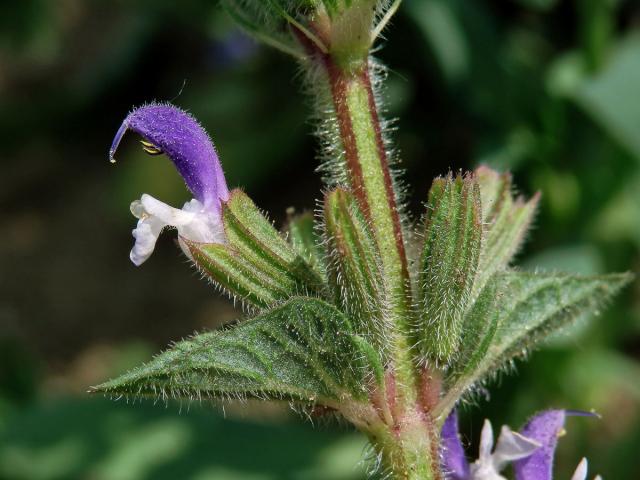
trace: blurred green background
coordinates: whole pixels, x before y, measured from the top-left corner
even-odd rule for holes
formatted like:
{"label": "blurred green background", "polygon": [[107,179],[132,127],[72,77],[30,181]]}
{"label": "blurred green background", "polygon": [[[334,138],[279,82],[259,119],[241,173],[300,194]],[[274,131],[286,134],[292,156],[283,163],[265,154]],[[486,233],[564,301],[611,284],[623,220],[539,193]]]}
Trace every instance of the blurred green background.
{"label": "blurred green background", "polygon": [[[182,182],[166,159],[145,156],[132,136],[127,138],[114,167],[106,159],[113,134],[130,108],[149,100],[170,100],[192,111],[213,134],[231,186],[241,186],[280,223],[287,208],[313,209],[322,185],[317,177],[308,101],[300,91],[300,73],[289,59],[255,44],[239,33],[212,0],[91,0],[11,0],[0,3],[0,452],[0,479],[306,479],[365,479],[365,440],[345,426],[318,417],[307,423],[289,412],[286,406],[130,403],[87,396],[86,388],[147,359],[171,341],[233,319],[239,313],[184,262],[170,235],[163,235],[152,258],[138,269],[127,260],[134,223],[128,204],[145,191],[177,206],[188,198]],[[432,177],[451,169],[470,168],[481,162],[512,171],[522,193],[544,192],[533,236],[520,256],[522,266],[591,273],[640,269],[640,3],[632,0],[405,0],[377,55],[388,65],[388,116],[396,118],[394,134],[410,184],[409,203],[418,215]],[[551,407],[598,410],[603,420],[571,418],[559,449],[556,479],[567,478],[583,454],[589,458],[592,470],[610,479],[640,479],[640,284],[636,280],[611,307],[558,338],[495,383],[465,409],[460,427],[474,454],[482,419],[519,426],[536,410]]]}

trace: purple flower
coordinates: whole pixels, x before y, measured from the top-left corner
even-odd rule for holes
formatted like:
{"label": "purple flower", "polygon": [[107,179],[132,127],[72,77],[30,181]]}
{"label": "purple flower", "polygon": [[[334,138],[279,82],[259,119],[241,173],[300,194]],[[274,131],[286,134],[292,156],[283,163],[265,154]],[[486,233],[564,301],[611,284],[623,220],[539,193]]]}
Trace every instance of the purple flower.
{"label": "purple flower", "polygon": [[[172,207],[146,194],[131,204],[131,211],[139,220],[133,235],[136,241],[130,255],[132,262],[137,265],[142,264],[153,252],[157,239],[164,228],[168,226],[177,228],[179,235],[179,239],[184,238],[197,242],[210,243],[221,243],[225,241],[221,218],[221,202],[228,201],[229,195],[223,171],[213,144],[207,133],[191,115],[173,105],[152,103],[133,110],[125,119],[116,134],[109,152],[110,161],[114,162],[114,156],[120,142],[127,130],[132,130],[141,136],[143,148],[147,153],[154,155],[164,153],[170,158],[183,178],[194,199],[186,203],[181,210]],[[189,256],[189,251],[180,241],[183,251]]]}
{"label": "purple flower", "polygon": [[[522,434],[540,443],[541,447],[530,456],[514,462],[514,468],[516,480],[549,480],[553,478],[552,471],[554,456],[558,438],[564,433],[564,424],[567,415],[580,416],[592,416],[593,414],[584,412],[560,410],[547,410],[533,417],[522,430]],[[583,480],[586,476],[586,459],[578,467],[572,480]]]}
{"label": "purple flower", "polygon": [[441,442],[443,453],[443,471],[447,474],[447,478],[453,480],[464,480],[470,478],[470,471],[459,436],[458,419],[456,410],[454,410],[447,418],[443,426],[441,434]]}
{"label": "purple flower", "polygon": [[[564,423],[567,415],[594,415],[590,413],[561,410],[548,410],[537,415],[530,420],[520,433],[514,432],[507,426],[503,426],[495,448],[493,431],[490,422],[486,419],[482,430],[478,460],[469,465],[459,438],[456,411],[452,412],[444,423],[441,434],[442,452],[442,467],[448,480],[506,480],[500,473],[510,462],[514,464],[515,480],[552,480],[553,458],[558,438],[564,431]],[[582,458],[571,480],[585,480],[587,473],[587,460]]]}

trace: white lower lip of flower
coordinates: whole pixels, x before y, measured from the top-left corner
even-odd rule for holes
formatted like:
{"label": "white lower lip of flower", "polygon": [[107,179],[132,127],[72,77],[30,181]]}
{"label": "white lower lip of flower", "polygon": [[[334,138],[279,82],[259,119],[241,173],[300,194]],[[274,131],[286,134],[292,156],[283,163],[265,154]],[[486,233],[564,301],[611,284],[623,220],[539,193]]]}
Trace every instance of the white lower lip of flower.
{"label": "white lower lip of flower", "polygon": [[[165,227],[177,228],[179,236],[195,242],[208,243],[225,243],[224,231],[220,215],[217,211],[205,208],[202,203],[194,199],[185,203],[182,209],[177,209],[162,202],[147,194],[143,194],[140,200],[132,201],[131,211],[134,216],[139,219],[136,227],[132,232],[136,242],[130,253],[130,259],[137,267],[145,262],[153,252],[159,235]],[[191,257],[188,249],[180,242],[182,249],[187,256]]]}
{"label": "white lower lip of flower", "polygon": [[507,480],[498,473],[505,468],[508,463],[527,457],[534,453],[537,449],[541,447],[541,444],[518,433],[512,431],[508,426],[503,426],[495,448],[492,453],[494,441],[493,430],[489,421],[485,420],[481,434],[479,459],[471,465],[471,476],[472,480]]}
{"label": "white lower lip of flower", "polygon": [[571,480],[586,480],[588,469],[587,461],[584,457],[578,465],[572,477],[571,476]]}
{"label": "white lower lip of flower", "polygon": [[483,464],[479,463],[476,463],[471,466],[471,479],[474,480],[508,480],[499,474],[492,465]]}

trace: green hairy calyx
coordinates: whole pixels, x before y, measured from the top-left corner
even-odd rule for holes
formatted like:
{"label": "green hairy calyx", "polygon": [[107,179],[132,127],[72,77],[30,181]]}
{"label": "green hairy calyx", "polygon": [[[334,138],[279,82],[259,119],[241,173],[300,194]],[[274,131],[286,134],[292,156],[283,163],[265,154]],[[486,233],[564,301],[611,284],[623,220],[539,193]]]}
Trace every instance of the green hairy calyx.
{"label": "green hairy calyx", "polygon": [[428,194],[425,215],[413,225],[400,207],[403,203],[392,166],[394,158],[380,113],[379,85],[384,70],[369,57],[369,50],[400,2],[364,0],[222,1],[233,18],[252,35],[296,57],[307,72],[307,84],[315,102],[326,189],[319,213],[290,218],[284,234],[277,230],[244,192],[234,189],[222,206],[225,243],[198,243],[183,239],[197,268],[219,288],[242,303],[253,317],[218,331],[200,334],[178,343],[143,366],[93,389],[115,396],[175,398],[253,398],[290,402],[302,410],[322,406],[344,417],[369,437],[383,467],[394,479],[443,479],[439,463],[439,434],[442,424],[457,402],[514,359],[537,347],[547,336],[571,324],[583,314],[596,311],[630,280],[629,273],[594,276],[521,272],[510,265],[524,239],[536,211],[538,195],[529,200],[514,196],[510,176],[482,166],[467,174],[451,174],[435,179]]}

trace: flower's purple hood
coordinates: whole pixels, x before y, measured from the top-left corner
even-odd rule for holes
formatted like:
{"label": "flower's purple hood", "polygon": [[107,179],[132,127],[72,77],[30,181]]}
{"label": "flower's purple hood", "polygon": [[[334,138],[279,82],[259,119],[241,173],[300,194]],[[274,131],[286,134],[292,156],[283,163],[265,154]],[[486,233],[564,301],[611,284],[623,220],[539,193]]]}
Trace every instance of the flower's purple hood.
{"label": "flower's purple hood", "polygon": [[170,104],[151,103],[135,109],[126,117],[117,132],[108,155],[112,162],[119,143],[128,129],[133,130],[171,159],[194,197],[207,208],[220,209],[220,201],[228,200],[228,190],[222,168],[213,143],[204,129],[191,115],[177,107]]}

